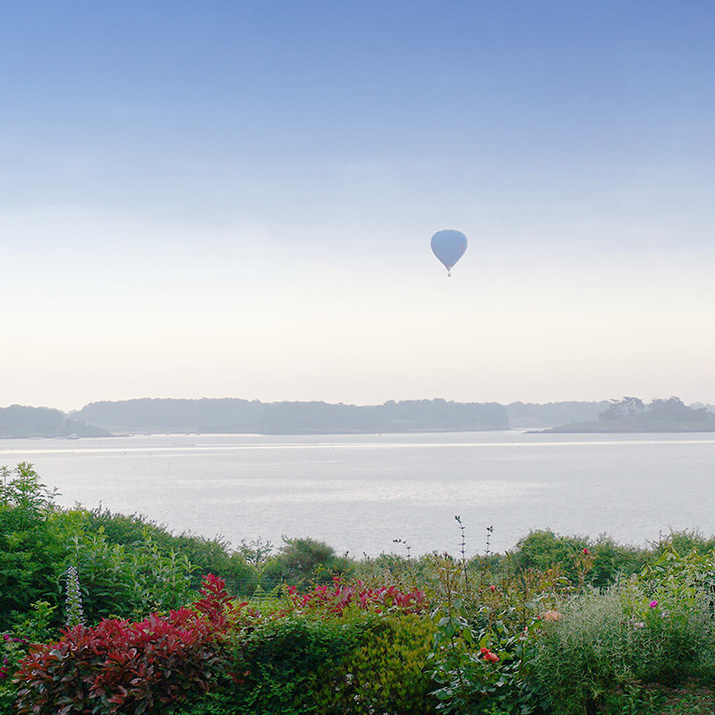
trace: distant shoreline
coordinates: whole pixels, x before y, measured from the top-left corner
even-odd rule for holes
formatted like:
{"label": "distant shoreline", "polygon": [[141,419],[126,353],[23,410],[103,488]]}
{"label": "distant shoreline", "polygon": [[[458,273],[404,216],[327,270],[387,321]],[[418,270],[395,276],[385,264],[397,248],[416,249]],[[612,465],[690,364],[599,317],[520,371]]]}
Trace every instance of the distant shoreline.
{"label": "distant shoreline", "polygon": [[677,426],[661,426],[643,427],[623,429],[602,429],[597,426],[564,425],[560,427],[548,428],[540,430],[527,430],[525,434],[655,434],[702,433],[715,432],[715,426],[695,428],[691,425]]}
{"label": "distant shoreline", "polygon": [[439,398],[403,401],[364,406],[318,402],[263,402],[236,398],[203,398],[199,399],[145,398],[113,402],[107,401],[90,403],[78,411],[67,414],[53,408],[13,405],[0,409],[0,439],[72,439],[150,434],[252,434],[264,436],[307,435],[368,435],[527,430],[531,433],[654,433],[715,432],[715,406],[698,403],[690,407],[673,397],[646,405],[638,398],[628,397],[620,401],[533,403],[460,403]]}

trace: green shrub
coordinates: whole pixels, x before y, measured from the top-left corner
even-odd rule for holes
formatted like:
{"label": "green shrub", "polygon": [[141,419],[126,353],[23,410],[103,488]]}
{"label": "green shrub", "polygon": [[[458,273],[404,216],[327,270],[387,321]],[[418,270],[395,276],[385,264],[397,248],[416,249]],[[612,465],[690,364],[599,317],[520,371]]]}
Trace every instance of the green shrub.
{"label": "green shrub", "polygon": [[198,589],[204,574],[211,573],[223,579],[229,592],[237,596],[250,597],[258,584],[258,576],[255,569],[250,566],[241,550],[232,551],[229,544],[218,537],[211,539],[199,535],[184,533],[175,536],[165,528],[138,514],[124,515],[99,508],[87,512],[87,523],[86,530],[90,533],[103,533],[109,545],[140,546],[148,541],[152,542],[163,557],[169,556],[173,553],[185,556],[195,568],[191,575],[191,589]]}
{"label": "green shrub", "polygon": [[185,554],[173,552],[163,555],[155,543],[149,539],[129,547],[122,544],[110,544],[104,534],[100,533],[92,535],[83,534],[72,538],[69,552],[65,559],[64,573],[68,567],[73,566],[77,569],[85,618],[90,624],[111,616],[122,618],[135,618],[144,616],[153,611],[175,609],[192,599],[191,574],[195,567],[189,561]]}
{"label": "green shrub", "polygon": [[336,668],[330,669],[316,695],[316,712],[325,714],[338,713],[342,715],[368,715],[379,712],[388,715],[426,715],[434,712],[437,701],[431,693],[436,686],[427,672],[428,659],[436,629],[429,618],[413,614],[394,614],[364,619],[355,646]]}
{"label": "green shrub", "polygon": [[18,687],[14,677],[20,663],[27,655],[33,644],[49,640],[56,634],[53,624],[55,607],[46,602],[41,601],[31,605],[30,612],[26,613],[24,619],[15,624],[13,629],[0,634],[0,715],[15,715]]}
{"label": "green shrub", "polygon": [[19,661],[27,654],[27,642],[10,632],[0,633],[0,715],[11,715],[14,711],[17,698],[17,688],[13,680]]}
{"label": "green shrub", "polygon": [[521,570],[531,568],[543,571],[550,569],[557,569],[575,585],[580,586],[587,584],[603,588],[615,583],[621,576],[638,573],[650,557],[647,551],[635,547],[619,545],[605,534],[600,535],[595,541],[587,537],[579,536],[561,536],[548,529],[532,531],[518,542],[515,549],[511,554],[511,566]]}
{"label": "green shrub", "polygon": [[30,611],[31,603],[45,601],[58,606],[59,600],[58,578],[71,535],[76,532],[79,517],[76,511],[59,509],[53,502],[54,494],[43,485],[31,464],[21,463],[13,471],[0,467],[0,622],[10,626],[23,620]]}
{"label": "green shrub", "polygon": [[701,556],[706,556],[712,553],[715,549],[715,537],[706,538],[698,530],[678,530],[670,532],[667,536],[661,536],[657,542],[652,545],[653,554],[656,559],[665,553],[670,551],[674,551],[680,554],[684,554],[694,552]]}
{"label": "green shrub", "polygon": [[586,577],[586,583],[599,588],[605,588],[615,583],[623,576],[627,576],[639,573],[650,557],[646,550],[632,546],[618,544],[611,538],[603,534],[587,547],[592,558],[592,567]]}
{"label": "green shrub", "polygon": [[296,614],[285,617],[265,620],[253,631],[239,634],[234,641],[233,662],[235,684],[230,695],[231,713],[270,715],[297,715],[314,711],[316,693],[326,679],[335,678],[332,674],[336,667],[355,645],[358,631],[355,624],[343,622],[337,619],[311,619]]}
{"label": "green shrub", "polygon": [[323,542],[308,538],[284,539],[284,544],[279,553],[268,560],[263,573],[265,585],[268,590],[282,584],[303,588],[315,583],[330,583],[335,576],[350,575],[354,568],[352,559],[337,556],[333,548]]}
{"label": "green shrub", "polygon": [[587,537],[558,535],[549,529],[532,531],[527,535],[518,541],[513,555],[518,567],[523,569],[532,568],[544,571],[559,565],[568,564],[577,554],[590,545]]}

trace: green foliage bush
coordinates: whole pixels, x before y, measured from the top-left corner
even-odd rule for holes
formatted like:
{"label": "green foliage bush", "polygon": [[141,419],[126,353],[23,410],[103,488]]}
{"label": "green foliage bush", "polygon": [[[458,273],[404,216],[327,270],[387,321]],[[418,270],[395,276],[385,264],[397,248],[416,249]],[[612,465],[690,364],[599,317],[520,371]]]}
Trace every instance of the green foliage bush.
{"label": "green foliage bush", "polygon": [[437,702],[432,693],[436,686],[427,670],[427,662],[436,630],[430,619],[414,614],[393,614],[368,618],[362,623],[355,645],[336,667],[331,668],[316,695],[316,711],[324,714],[337,713],[348,715],[367,715],[378,712],[390,715],[427,715],[434,712]]}
{"label": "green foliage bush", "polygon": [[257,572],[247,562],[241,549],[232,551],[229,544],[218,537],[211,539],[198,535],[183,533],[177,536],[171,533],[164,527],[140,515],[126,515],[114,513],[106,509],[98,508],[87,512],[86,530],[91,533],[102,533],[110,545],[140,546],[150,540],[163,557],[169,556],[173,553],[185,556],[194,567],[191,576],[191,589],[198,589],[203,574],[212,573],[223,579],[229,592],[238,596],[245,597],[251,596],[258,584]]}
{"label": "green foliage bush", "polygon": [[15,715],[18,689],[14,676],[21,662],[27,655],[33,644],[49,640],[55,632],[52,624],[55,607],[46,602],[33,603],[29,612],[11,630],[0,633],[0,715]]}
{"label": "green foliage bush", "polygon": [[46,601],[56,606],[59,601],[58,570],[63,562],[69,541],[76,528],[78,514],[70,510],[61,510],[54,505],[53,493],[40,482],[39,477],[30,464],[21,463],[12,471],[0,466],[0,621],[10,626],[25,618],[34,602]]}
{"label": "green foliage bush", "polygon": [[295,715],[314,711],[316,693],[323,682],[330,678],[335,667],[355,645],[357,630],[354,624],[341,622],[336,619],[310,619],[297,615],[290,615],[284,618],[270,619],[236,642],[234,667],[244,675],[234,693],[235,713],[259,713],[263,715]]}
{"label": "green foliage bush", "polygon": [[156,610],[176,609],[191,599],[191,573],[195,568],[184,554],[173,552],[162,554],[151,538],[130,547],[120,544],[110,544],[103,533],[93,534],[84,533],[71,539],[71,546],[65,559],[66,567],[73,566],[77,569],[86,621],[91,624],[110,616],[125,618],[137,618]]}
{"label": "green foliage bush", "polygon": [[652,551],[653,556],[656,560],[665,553],[671,551],[681,554],[686,554],[694,552],[700,556],[709,556],[715,549],[715,537],[706,538],[698,530],[677,530],[660,537],[658,541],[653,544]]}
{"label": "green foliage bush", "polygon": [[[216,572],[227,579],[233,593],[246,594],[253,591],[258,581],[254,570],[239,551],[232,552],[224,542],[184,534],[177,537],[142,517],[117,515],[105,510],[63,509],[54,504],[54,493],[46,487],[30,464],[22,463],[13,469],[0,467],[0,622],[7,628],[24,619],[33,602],[44,601],[58,607],[63,599],[67,568],[77,568],[86,620],[91,624],[111,615],[134,619],[153,611],[177,608],[190,600],[204,573]],[[62,611],[57,608],[54,618],[56,627],[62,623]]]}
{"label": "green foliage bush", "polygon": [[284,544],[279,553],[267,561],[263,575],[265,587],[269,590],[283,584],[304,589],[314,583],[330,583],[335,576],[350,576],[354,569],[354,563],[350,558],[337,556],[333,548],[323,542],[308,538],[284,538]]}
{"label": "green foliage bush", "polygon": [[561,536],[547,529],[532,531],[518,542],[512,555],[512,565],[521,570],[532,568],[543,571],[556,568],[575,585],[586,583],[601,588],[614,584],[623,575],[637,574],[649,558],[649,553],[642,549],[630,546],[619,545],[606,535],[601,535],[595,540],[582,536]]}

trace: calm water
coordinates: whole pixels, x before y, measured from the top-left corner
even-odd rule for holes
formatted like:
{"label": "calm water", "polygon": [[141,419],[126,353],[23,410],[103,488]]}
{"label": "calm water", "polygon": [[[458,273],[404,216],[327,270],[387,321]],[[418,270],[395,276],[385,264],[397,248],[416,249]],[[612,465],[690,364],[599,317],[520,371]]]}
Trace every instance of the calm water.
{"label": "calm water", "polygon": [[280,545],[281,535],[316,537],[353,556],[403,550],[392,539],[407,540],[414,554],[434,550],[458,552],[459,532],[454,516],[459,514],[467,528],[469,552],[483,551],[486,526],[494,525],[493,550],[505,550],[533,528],[551,528],[559,533],[596,535],[605,532],[624,543],[642,544],[671,529],[699,529],[708,536],[715,532],[715,435],[532,435],[515,432],[482,432],[357,436],[153,435],[105,439],[0,441],[0,464],[11,466],[21,461],[32,462],[46,484],[58,488],[60,504],[102,505],[114,511],[143,514],[177,532],[190,531],[212,537],[219,534],[235,544],[260,537]]}

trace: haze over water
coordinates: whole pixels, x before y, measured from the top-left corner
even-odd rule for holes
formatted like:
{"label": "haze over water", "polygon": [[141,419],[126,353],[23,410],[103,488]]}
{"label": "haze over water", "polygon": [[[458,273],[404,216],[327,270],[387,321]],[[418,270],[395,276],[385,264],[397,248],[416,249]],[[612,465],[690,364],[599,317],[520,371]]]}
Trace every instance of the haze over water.
{"label": "haze over water", "polygon": [[23,460],[33,463],[44,483],[59,490],[58,502],[63,505],[101,506],[124,513],[140,513],[178,532],[189,531],[210,537],[221,535],[234,545],[260,537],[280,546],[281,537],[313,536],[354,557],[404,551],[394,538],[408,542],[414,554],[437,550],[458,553],[459,533],[453,516],[460,515],[467,528],[469,553],[484,551],[486,526],[493,525],[492,551],[504,551],[532,529],[549,528],[561,534],[583,534],[595,537],[604,531],[622,543],[643,544],[672,529],[699,529],[708,536],[715,531],[715,435],[705,434],[622,435],[547,435],[503,432],[310,436],[204,435],[158,435],[86,440],[3,440],[0,444],[0,464],[12,466]]}

